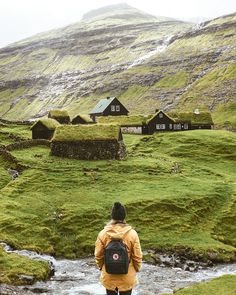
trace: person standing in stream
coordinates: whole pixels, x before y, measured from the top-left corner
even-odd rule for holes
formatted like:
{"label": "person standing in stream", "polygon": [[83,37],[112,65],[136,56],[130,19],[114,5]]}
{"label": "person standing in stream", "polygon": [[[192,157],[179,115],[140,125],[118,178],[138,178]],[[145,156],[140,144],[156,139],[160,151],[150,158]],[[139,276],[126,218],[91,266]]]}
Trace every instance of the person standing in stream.
{"label": "person standing in stream", "polygon": [[[111,215],[112,219],[104,228],[98,235],[95,245],[95,257],[96,263],[101,272],[100,280],[103,285],[106,289],[106,294],[109,295],[131,295],[132,290],[136,283],[136,272],[140,271],[142,260],[142,254],[141,247],[138,235],[136,231],[129,225],[125,222],[126,212],[125,208],[120,202],[115,202],[113,206]],[[104,258],[104,254],[106,250],[108,245],[115,240],[121,240],[126,249],[128,258],[128,265],[127,274],[112,274],[107,272],[105,263]],[[115,259],[118,259],[118,255],[114,254]]]}

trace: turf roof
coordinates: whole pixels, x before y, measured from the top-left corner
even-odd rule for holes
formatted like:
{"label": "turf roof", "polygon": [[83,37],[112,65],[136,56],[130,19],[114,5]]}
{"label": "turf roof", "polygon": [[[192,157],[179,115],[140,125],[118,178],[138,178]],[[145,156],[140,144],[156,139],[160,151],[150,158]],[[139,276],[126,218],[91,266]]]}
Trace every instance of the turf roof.
{"label": "turf roof", "polygon": [[49,115],[52,117],[69,117],[69,115],[67,111],[65,110],[56,109],[49,111]]}
{"label": "turf roof", "polygon": [[209,112],[201,112],[198,114],[196,114],[192,112],[184,112],[182,113],[173,112],[169,113],[170,118],[171,117],[176,121],[191,121],[191,124],[213,125],[214,124],[212,118],[211,113]]}
{"label": "turf roof", "polygon": [[118,140],[120,132],[120,127],[117,125],[95,124],[91,124],[93,125],[62,125],[57,128],[52,140],[52,141],[69,142],[84,141],[113,140]]}
{"label": "turf roof", "polygon": [[97,118],[98,123],[115,124],[122,126],[133,126],[145,124],[146,122],[150,117],[151,116],[146,117],[141,115],[137,115],[135,116],[102,116]]}
{"label": "turf roof", "polygon": [[93,123],[93,121],[88,115],[82,114],[78,114],[78,115],[74,117],[72,121],[76,119],[78,117],[79,117],[85,121],[85,122],[89,123]]}
{"label": "turf roof", "polygon": [[36,126],[39,122],[50,130],[55,130],[58,126],[62,125],[59,122],[54,119],[50,118],[43,118],[45,119],[40,119],[34,123],[31,127],[31,129]]}

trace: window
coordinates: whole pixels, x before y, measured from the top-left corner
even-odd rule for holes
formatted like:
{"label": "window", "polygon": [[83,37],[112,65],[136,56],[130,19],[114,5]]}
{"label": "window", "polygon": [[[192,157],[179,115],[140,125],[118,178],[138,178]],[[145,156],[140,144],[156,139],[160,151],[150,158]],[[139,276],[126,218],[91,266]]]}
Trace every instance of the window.
{"label": "window", "polygon": [[166,125],[164,124],[156,124],[156,129],[158,130],[162,130],[166,129]]}
{"label": "window", "polygon": [[115,112],[115,105],[111,105],[111,112]]}
{"label": "window", "polygon": [[116,111],[119,112],[120,110],[120,105],[116,105]]}
{"label": "window", "polygon": [[169,129],[172,129],[173,127],[173,125],[171,124],[169,124]]}
{"label": "window", "polygon": [[188,123],[185,123],[184,125],[184,129],[187,130],[188,130]]}
{"label": "window", "polygon": [[160,113],[159,116],[159,118],[163,118],[163,113]]}
{"label": "window", "polygon": [[174,124],[174,130],[181,130],[181,124],[179,122],[178,124]]}

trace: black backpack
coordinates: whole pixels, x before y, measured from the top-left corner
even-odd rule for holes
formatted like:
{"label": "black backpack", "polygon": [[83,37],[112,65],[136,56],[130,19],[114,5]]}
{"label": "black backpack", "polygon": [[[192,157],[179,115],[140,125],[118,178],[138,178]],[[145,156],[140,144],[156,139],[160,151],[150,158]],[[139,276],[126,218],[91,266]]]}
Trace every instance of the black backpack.
{"label": "black backpack", "polygon": [[129,261],[127,247],[123,242],[121,239],[112,239],[105,248],[104,253],[104,260],[106,272],[110,274],[126,274],[128,273]]}

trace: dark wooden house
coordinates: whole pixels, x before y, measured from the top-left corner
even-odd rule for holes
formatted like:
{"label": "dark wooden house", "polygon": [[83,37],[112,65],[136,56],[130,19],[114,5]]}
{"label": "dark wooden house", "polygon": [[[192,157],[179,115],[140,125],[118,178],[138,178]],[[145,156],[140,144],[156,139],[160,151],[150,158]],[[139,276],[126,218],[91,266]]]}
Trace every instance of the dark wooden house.
{"label": "dark wooden house", "polygon": [[65,110],[56,109],[54,110],[49,111],[48,116],[48,118],[51,118],[56,120],[61,124],[69,124],[70,122],[70,117],[67,111]]}
{"label": "dark wooden house", "polygon": [[59,122],[55,120],[50,118],[45,118],[47,119],[41,119],[34,123],[31,128],[32,132],[32,139],[45,139],[49,140],[53,137],[55,129],[59,126],[60,126],[60,124]]}
{"label": "dark wooden house", "polygon": [[129,112],[121,102],[115,97],[108,97],[105,99],[100,100],[96,106],[92,110],[89,114],[93,121],[96,122],[96,117],[101,116],[120,116],[125,115],[127,116]]}
{"label": "dark wooden house", "polygon": [[125,156],[125,146],[123,142],[122,134],[119,126],[115,125],[89,124],[91,125],[64,125],[57,128],[53,138],[51,142],[51,154],[55,156],[66,157],[71,158],[88,160],[109,159],[123,159]]}
{"label": "dark wooden house", "polygon": [[92,119],[87,115],[82,114],[78,114],[77,116],[73,118],[71,122],[73,125],[82,124],[92,124],[94,123]]}
{"label": "dark wooden house", "polygon": [[154,115],[149,119],[147,121],[145,125],[144,123],[143,130],[143,134],[153,134],[154,132],[169,131],[180,131],[187,130],[191,129],[191,121],[186,119],[187,118],[180,119],[176,119],[172,117],[160,110]]}

